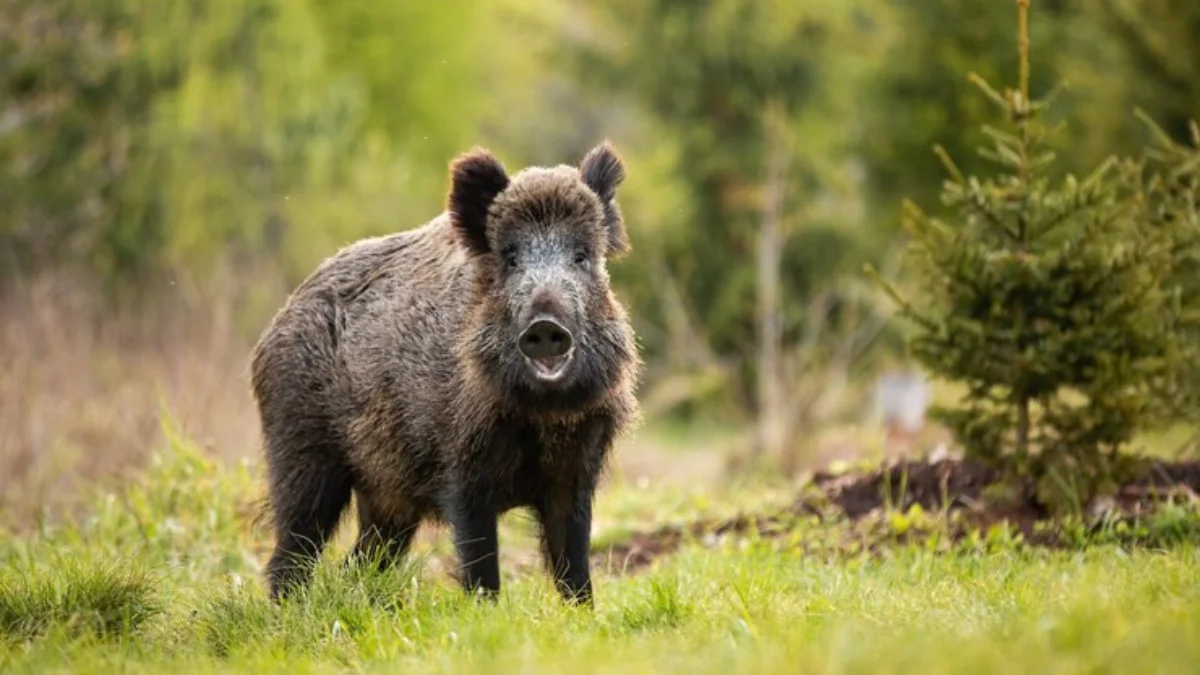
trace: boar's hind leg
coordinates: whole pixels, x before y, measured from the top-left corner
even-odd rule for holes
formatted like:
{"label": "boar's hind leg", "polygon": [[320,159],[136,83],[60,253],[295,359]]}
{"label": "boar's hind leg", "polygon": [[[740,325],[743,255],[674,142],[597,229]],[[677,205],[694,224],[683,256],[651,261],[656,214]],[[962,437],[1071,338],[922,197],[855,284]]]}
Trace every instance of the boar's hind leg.
{"label": "boar's hind leg", "polygon": [[[276,548],[267,566],[271,598],[276,599],[284,596],[295,586],[307,584],[311,578],[312,570],[350,499],[352,484],[351,472],[343,465],[333,459],[334,452],[316,452],[317,448],[310,448],[300,457],[293,455],[285,467],[277,467],[271,475],[271,495],[277,538]],[[326,461],[317,461],[318,456]]]}
{"label": "boar's hind leg", "polygon": [[382,513],[370,504],[369,500],[360,491],[357,495],[358,502],[359,532],[355,547],[349,559],[356,562],[367,561],[375,563],[380,571],[384,571],[402,559],[410,547],[421,521],[418,515],[409,515],[399,518]]}

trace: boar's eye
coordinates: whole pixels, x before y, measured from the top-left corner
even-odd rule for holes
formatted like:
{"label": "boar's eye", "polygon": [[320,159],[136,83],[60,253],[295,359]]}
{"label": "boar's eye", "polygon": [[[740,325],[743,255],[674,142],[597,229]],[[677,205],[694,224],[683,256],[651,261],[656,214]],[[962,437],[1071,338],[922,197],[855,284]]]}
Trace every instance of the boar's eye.
{"label": "boar's eye", "polygon": [[584,265],[588,263],[589,257],[585,251],[578,251],[575,253],[574,260],[575,264],[580,265]]}
{"label": "boar's eye", "polygon": [[508,269],[515,269],[518,265],[517,253],[515,247],[509,247],[505,249],[503,254],[505,265]]}

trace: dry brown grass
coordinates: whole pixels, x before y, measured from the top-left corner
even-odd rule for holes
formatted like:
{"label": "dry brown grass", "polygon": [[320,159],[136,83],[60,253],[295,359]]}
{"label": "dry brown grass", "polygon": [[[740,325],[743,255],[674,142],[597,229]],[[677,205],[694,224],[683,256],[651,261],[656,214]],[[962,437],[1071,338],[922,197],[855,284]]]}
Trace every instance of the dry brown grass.
{"label": "dry brown grass", "polygon": [[75,508],[91,486],[104,485],[139,467],[161,442],[160,411],[165,408],[188,435],[207,445],[215,456],[230,458],[253,452],[258,443],[258,426],[249,395],[246,367],[253,336],[235,328],[233,303],[216,300],[168,303],[150,313],[99,307],[96,295],[88,286],[59,273],[17,284],[0,298],[0,470],[6,477],[0,495],[0,525],[26,527],[36,522],[40,515]]}

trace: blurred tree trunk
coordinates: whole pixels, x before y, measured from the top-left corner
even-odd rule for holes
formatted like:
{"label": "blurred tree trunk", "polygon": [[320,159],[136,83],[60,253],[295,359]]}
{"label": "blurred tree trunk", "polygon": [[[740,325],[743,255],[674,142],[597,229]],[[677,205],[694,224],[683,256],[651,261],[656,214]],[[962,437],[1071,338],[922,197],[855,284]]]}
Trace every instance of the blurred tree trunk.
{"label": "blurred tree trunk", "polygon": [[767,102],[765,123],[767,151],[766,174],[763,189],[762,222],[759,236],[757,285],[758,298],[758,441],[755,454],[782,459],[788,434],[785,416],[783,371],[781,362],[780,289],[782,239],[781,222],[783,216],[784,184],[789,156],[788,147],[783,136],[784,120],[782,108],[776,100]]}

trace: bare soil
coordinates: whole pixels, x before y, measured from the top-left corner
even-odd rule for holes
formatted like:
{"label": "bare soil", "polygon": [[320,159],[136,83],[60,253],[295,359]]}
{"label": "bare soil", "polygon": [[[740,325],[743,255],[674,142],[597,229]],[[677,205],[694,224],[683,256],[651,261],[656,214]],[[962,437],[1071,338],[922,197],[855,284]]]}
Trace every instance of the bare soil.
{"label": "bare soil", "polygon": [[[592,555],[594,566],[616,573],[633,573],[695,540],[710,546],[729,538],[754,534],[761,538],[782,540],[792,536],[794,545],[808,553],[846,556],[878,554],[884,545],[925,540],[932,534],[941,538],[937,545],[948,546],[999,526],[1018,533],[1025,544],[1048,547],[1071,546],[1070,531],[1047,513],[1024,487],[1002,491],[997,472],[979,463],[954,458],[935,460],[896,460],[880,468],[839,473],[819,472],[813,475],[792,505],[776,513],[739,515],[732,518],[666,526],[636,534]],[[1152,463],[1143,475],[1121,487],[1114,497],[1092,507],[1083,526],[1092,530],[1105,524],[1134,523],[1168,503],[1200,503],[1200,460]],[[889,520],[889,514],[907,514],[914,505],[927,514],[938,514],[939,527],[931,529],[909,523],[905,518]],[[798,523],[821,525],[842,524],[848,527],[822,529],[826,536],[796,536]]]}

